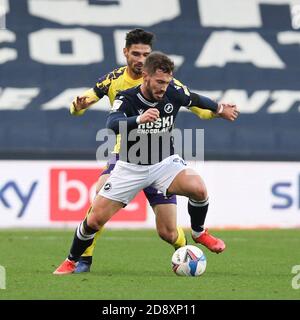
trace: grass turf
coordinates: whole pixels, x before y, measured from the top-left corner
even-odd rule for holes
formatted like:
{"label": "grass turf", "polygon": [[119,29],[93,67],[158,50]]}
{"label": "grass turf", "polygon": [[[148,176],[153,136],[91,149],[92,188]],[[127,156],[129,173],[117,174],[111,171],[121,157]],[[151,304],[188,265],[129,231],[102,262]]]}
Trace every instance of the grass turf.
{"label": "grass turf", "polygon": [[[55,230],[13,230],[0,230],[0,264],[6,268],[6,290],[0,290],[0,299],[63,299],[132,300],[164,300],[169,299],[173,300],[232,299],[300,299],[300,289],[292,289],[292,280],[296,275],[292,273],[292,267],[300,264],[300,230],[266,230],[216,231],[211,233],[222,238],[228,244],[225,253],[217,255],[201,247],[205,253],[208,261],[206,271],[201,277],[191,278],[176,276],[171,269],[171,257],[174,251],[172,247],[158,238],[155,230],[106,230],[98,241],[91,273],[62,276],[55,276],[51,274],[67,255],[73,235],[73,231]],[[189,244],[193,243],[187,231]],[[300,284],[299,278],[296,283]]]}

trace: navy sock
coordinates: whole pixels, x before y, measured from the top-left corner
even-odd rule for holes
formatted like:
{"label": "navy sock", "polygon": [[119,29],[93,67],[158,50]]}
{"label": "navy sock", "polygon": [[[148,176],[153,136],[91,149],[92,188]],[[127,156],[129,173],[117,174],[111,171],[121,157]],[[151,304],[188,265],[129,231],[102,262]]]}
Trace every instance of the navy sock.
{"label": "navy sock", "polygon": [[190,199],[189,198],[188,205],[188,211],[191,218],[191,226],[192,230],[198,232],[202,232],[204,229],[204,225],[209,203],[208,198],[205,200],[201,201],[197,201]]}
{"label": "navy sock", "polygon": [[97,231],[87,225],[87,223],[86,218],[77,228],[74,235],[73,241],[68,258],[70,260],[77,262],[82,254],[83,254],[88,247],[92,244],[95,234]]}

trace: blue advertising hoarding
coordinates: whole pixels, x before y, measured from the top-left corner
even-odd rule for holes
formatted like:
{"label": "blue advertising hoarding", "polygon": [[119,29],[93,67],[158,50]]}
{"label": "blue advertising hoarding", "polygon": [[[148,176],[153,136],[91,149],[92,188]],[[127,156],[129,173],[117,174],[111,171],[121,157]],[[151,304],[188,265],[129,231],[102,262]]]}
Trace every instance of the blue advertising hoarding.
{"label": "blue advertising hoarding", "polygon": [[300,2],[292,0],[280,1],[249,0],[245,1],[193,0],[136,1],[132,0],[106,1],[88,0],[1,0],[0,57],[0,157],[45,157],[94,158],[99,142],[95,141],[97,131],[104,127],[109,106],[108,99],[100,102],[81,117],[72,117],[67,110],[73,97],[82,93],[86,88],[93,87],[98,78],[117,67],[125,64],[122,52],[126,32],[139,26],[156,34],[155,49],[163,51],[173,58],[177,67],[175,76],[192,90],[222,101],[234,102],[239,106],[241,114],[238,120],[232,123],[219,119],[204,121],[188,112],[181,112],[177,119],[176,128],[203,128],[205,133],[205,159],[219,159],[300,160],[299,122],[300,98]]}

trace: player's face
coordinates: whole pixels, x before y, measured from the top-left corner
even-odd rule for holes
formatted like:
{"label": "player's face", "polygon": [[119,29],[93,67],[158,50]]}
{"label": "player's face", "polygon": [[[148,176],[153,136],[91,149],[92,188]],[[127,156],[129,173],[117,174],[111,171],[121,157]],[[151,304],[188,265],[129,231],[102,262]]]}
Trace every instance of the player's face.
{"label": "player's face", "polygon": [[144,64],[147,57],[151,52],[152,51],[150,46],[149,45],[141,44],[133,44],[128,48],[124,48],[124,54],[126,58],[128,67],[135,75],[141,77],[142,75],[142,69]]}
{"label": "player's face", "polygon": [[152,75],[150,75],[146,72],[144,72],[144,81],[143,81],[145,89],[149,98],[153,101],[158,101],[162,100],[166,92],[168,86],[173,77],[172,78],[172,74],[165,73],[161,70],[159,69]]}

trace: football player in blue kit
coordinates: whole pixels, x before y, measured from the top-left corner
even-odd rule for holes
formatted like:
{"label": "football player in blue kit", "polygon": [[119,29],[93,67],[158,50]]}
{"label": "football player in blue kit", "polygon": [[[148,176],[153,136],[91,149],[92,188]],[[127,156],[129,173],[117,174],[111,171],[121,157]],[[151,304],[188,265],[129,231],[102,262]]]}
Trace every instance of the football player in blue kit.
{"label": "football player in blue kit", "polygon": [[92,242],[97,231],[120,209],[129,203],[141,189],[151,186],[162,192],[164,196],[176,194],[188,197],[188,210],[191,220],[192,237],[195,242],[203,244],[212,251],[218,253],[222,252],[226,247],[223,241],[209,234],[204,224],[208,208],[208,195],[205,184],[199,174],[192,169],[187,167],[185,161],[178,155],[174,154],[174,148],[172,132],[177,114],[181,107],[197,107],[210,110],[217,114],[221,117],[232,121],[236,119],[239,113],[235,105],[227,104],[219,104],[208,98],[189,91],[185,86],[176,86],[173,81],[174,64],[167,56],[159,52],[153,52],[146,59],[143,71],[143,81],[141,85],[119,93],[116,97],[107,121],[107,127],[117,134],[121,134],[120,149],[120,158],[110,176],[94,200],[90,214],[80,223],[76,230],[70,252],[66,260],[55,270],[54,274],[66,274],[73,273],[80,256]]}
{"label": "football player in blue kit", "polygon": [[[154,34],[138,28],[130,31],[126,34],[125,45],[123,52],[127,64],[108,73],[101,77],[94,87],[82,93],[82,95],[75,98],[70,106],[70,111],[73,116],[81,116],[98,101],[104,97],[108,97],[111,107],[118,92],[123,91],[141,84],[142,82],[142,68],[146,58],[151,52],[154,39]],[[143,191],[155,215],[156,228],[159,236],[164,240],[172,245],[175,250],[182,246],[186,245],[186,238],[182,227],[178,226],[175,218],[177,213],[177,202],[176,195],[165,197],[162,193],[150,186],[144,189]],[[74,273],[89,272],[93,261],[93,256],[97,241],[101,235],[103,228],[100,228],[93,239],[92,243],[85,251],[80,258]],[[101,173],[96,185],[96,195],[108,178],[118,159],[120,144],[120,136],[119,134],[114,149],[105,169]],[[201,119],[212,119],[217,118],[217,115],[208,109],[203,109],[191,106],[189,110]],[[173,79],[175,86],[184,86],[181,82],[174,78]],[[91,206],[87,211],[86,215],[90,214]],[[166,223],[171,220],[174,224]],[[205,233],[202,238],[205,240]]]}

